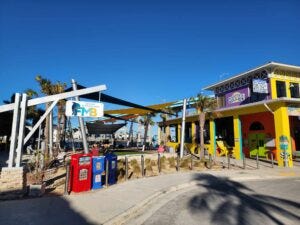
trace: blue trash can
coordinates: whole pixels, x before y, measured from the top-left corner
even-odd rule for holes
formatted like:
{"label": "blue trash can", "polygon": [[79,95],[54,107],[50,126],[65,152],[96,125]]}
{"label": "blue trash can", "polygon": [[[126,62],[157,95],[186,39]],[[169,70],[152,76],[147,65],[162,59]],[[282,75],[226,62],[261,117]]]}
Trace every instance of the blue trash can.
{"label": "blue trash can", "polygon": [[115,184],[117,180],[117,155],[116,155],[112,153],[109,153],[105,155],[106,160],[105,161],[107,164],[108,162],[108,171],[109,169],[108,178],[108,184],[111,185]]}
{"label": "blue trash can", "polygon": [[103,156],[93,156],[92,159],[92,164],[93,162],[92,169],[92,189],[97,189],[102,188],[102,175],[105,170],[105,157]]}

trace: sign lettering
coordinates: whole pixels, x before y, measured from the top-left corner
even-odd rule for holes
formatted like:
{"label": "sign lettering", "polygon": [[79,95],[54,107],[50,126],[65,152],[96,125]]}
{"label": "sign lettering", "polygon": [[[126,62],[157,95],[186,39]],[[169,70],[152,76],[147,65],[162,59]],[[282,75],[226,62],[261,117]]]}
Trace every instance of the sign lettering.
{"label": "sign lettering", "polygon": [[103,117],[104,112],[104,107],[102,103],[94,102],[73,101],[72,101],[67,101],[66,106],[66,116],[70,116],[87,117]]}

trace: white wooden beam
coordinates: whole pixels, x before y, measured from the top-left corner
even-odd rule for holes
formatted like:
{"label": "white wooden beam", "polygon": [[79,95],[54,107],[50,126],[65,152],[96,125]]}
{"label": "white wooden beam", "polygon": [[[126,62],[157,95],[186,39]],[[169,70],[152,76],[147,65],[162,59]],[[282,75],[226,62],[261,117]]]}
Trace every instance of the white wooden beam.
{"label": "white wooden beam", "polygon": [[[27,106],[32,106],[45,103],[54,101],[58,99],[58,100],[65,99],[77,96],[103,91],[107,89],[106,86],[107,85],[98,85],[100,86],[96,86],[88,88],[78,90],[74,91],[67,92],[59,94],[48,96],[32,99],[28,101]],[[8,104],[0,106],[0,112],[10,111],[14,109],[14,103],[10,103],[12,104]]]}
{"label": "white wooden beam", "polygon": [[[50,106],[47,110],[39,120],[34,126],[32,129],[27,135],[24,140],[24,144],[28,143],[27,142],[34,133],[40,126],[44,120],[52,110],[55,106],[57,104],[58,100],[55,100]],[[40,139],[40,135],[39,133],[39,137]]]}
{"label": "white wooden beam", "polygon": [[19,120],[20,104],[21,100],[20,95],[21,94],[17,93],[15,95],[15,102],[14,107],[13,120],[11,134],[11,140],[9,156],[8,167],[13,167],[14,165],[14,160],[16,147],[17,135],[17,131],[19,127]]}
{"label": "white wooden beam", "polygon": [[18,142],[17,152],[16,163],[16,167],[20,167],[21,163],[23,149],[24,137],[25,129],[25,125],[27,110],[27,94],[22,94],[21,111],[19,127]]}

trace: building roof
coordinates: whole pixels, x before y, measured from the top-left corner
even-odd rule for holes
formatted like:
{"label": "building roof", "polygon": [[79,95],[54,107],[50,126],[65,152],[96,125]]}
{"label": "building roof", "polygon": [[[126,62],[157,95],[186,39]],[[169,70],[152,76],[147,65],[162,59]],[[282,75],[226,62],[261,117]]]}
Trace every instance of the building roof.
{"label": "building roof", "polygon": [[300,72],[300,66],[298,66],[287,64],[280,63],[274,62],[270,62],[265,64],[249,70],[245,72],[238,74],[229,78],[214,84],[203,88],[203,90],[210,90],[212,91],[217,87],[225,84],[236,80],[246,76],[250,74],[250,73],[254,73],[260,71],[268,69],[274,69],[278,68],[285,69],[293,71]]}

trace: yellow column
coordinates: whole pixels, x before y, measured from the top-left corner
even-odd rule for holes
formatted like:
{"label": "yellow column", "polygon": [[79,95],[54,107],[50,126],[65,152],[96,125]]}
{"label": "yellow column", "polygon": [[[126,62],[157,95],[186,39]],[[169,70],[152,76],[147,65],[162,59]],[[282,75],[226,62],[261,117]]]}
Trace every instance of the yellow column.
{"label": "yellow column", "polygon": [[276,82],[277,81],[273,78],[270,79],[271,85],[271,95],[272,99],[276,99],[277,97]]}
{"label": "yellow column", "polygon": [[238,115],[235,115],[233,119],[234,131],[234,157],[237,159],[241,159],[242,151],[242,140],[241,123]]}
{"label": "yellow column", "polygon": [[178,124],[178,143],[180,143],[181,139],[181,124]]}
{"label": "yellow column", "polygon": [[216,155],[216,140],[215,135],[216,137],[215,130],[215,122],[214,120],[210,120],[209,122],[210,128],[210,142],[209,153],[213,155]]}
{"label": "yellow column", "polygon": [[275,130],[276,138],[276,154],[278,162],[278,166],[284,166],[284,153],[286,152],[288,155],[287,165],[285,166],[292,167],[293,165],[292,159],[291,155],[292,155],[290,130],[289,121],[288,110],[286,106],[282,105],[282,106],[275,110],[274,115]]}

